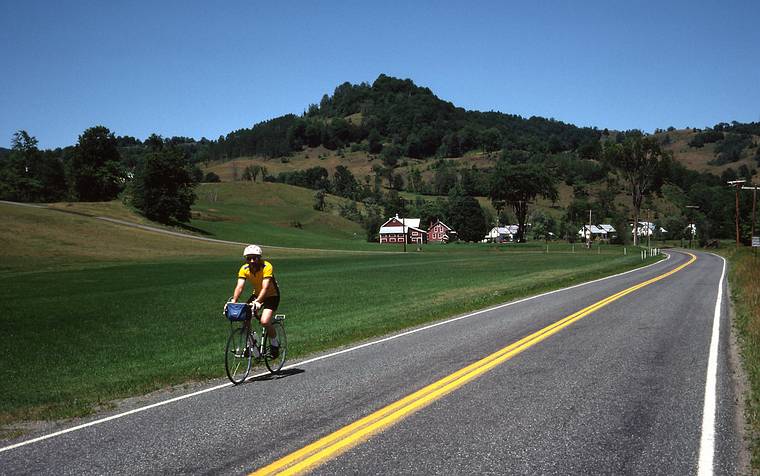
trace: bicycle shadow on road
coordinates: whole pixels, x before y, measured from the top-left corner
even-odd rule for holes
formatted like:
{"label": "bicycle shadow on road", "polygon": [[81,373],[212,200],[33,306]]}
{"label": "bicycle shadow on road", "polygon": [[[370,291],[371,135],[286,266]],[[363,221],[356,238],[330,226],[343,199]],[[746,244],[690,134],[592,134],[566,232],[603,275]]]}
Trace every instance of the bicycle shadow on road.
{"label": "bicycle shadow on road", "polygon": [[294,375],[300,374],[306,372],[302,369],[294,368],[283,370],[275,374],[268,374],[255,377],[249,380],[251,382],[265,381],[276,380]]}

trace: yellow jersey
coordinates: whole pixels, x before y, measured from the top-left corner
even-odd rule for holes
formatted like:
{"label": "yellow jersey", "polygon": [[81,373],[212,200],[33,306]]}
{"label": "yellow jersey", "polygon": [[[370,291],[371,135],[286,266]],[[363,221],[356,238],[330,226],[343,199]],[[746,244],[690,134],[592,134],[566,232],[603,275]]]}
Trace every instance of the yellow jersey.
{"label": "yellow jersey", "polygon": [[262,288],[264,278],[270,278],[270,284],[265,297],[279,296],[279,291],[278,284],[273,273],[273,267],[271,263],[264,260],[263,263],[263,267],[256,269],[252,268],[248,262],[242,265],[238,273],[238,278],[244,279],[250,283],[254,289],[254,295],[258,295]]}

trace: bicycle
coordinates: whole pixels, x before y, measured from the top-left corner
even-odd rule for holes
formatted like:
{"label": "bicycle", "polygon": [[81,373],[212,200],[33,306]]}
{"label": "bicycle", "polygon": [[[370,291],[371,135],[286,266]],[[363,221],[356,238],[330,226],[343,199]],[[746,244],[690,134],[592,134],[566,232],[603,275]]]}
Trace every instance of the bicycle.
{"label": "bicycle", "polygon": [[276,314],[271,325],[275,331],[279,346],[279,354],[272,356],[270,341],[265,328],[262,324],[260,337],[252,327],[251,322],[253,318],[260,319],[254,304],[238,303],[227,303],[224,314],[230,322],[230,334],[227,340],[225,352],[225,369],[228,377],[233,384],[240,384],[246,380],[251,370],[253,362],[259,363],[264,362],[268,370],[273,374],[279,373],[285,362],[287,351],[287,340],[284,323],[285,314]]}

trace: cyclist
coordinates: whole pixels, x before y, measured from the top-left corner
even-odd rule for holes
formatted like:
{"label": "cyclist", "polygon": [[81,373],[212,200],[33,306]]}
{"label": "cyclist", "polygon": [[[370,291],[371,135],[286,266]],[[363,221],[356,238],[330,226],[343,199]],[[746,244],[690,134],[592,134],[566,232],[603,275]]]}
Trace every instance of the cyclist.
{"label": "cyclist", "polygon": [[239,268],[237,283],[232,296],[231,302],[235,303],[243,292],[246,281],[252,285],[253,292],[247,303],[253,303],[256,309],[260,309],[260,323],[266,327],[270,343],[270,351],[271,357],[276,358],[279,354],[279,343],[274,329],[271,325],[273,316],[277,309],[280,299],[280,291],[274,275],[272,264],[262,258],[262,250],[257,244],[247,245],[243,252],[245,263]]}

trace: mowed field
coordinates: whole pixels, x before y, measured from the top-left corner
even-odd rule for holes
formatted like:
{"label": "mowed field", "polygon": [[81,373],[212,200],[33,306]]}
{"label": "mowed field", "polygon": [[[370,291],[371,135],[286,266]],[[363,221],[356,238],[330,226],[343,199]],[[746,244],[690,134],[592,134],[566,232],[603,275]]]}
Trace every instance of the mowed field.
{"label": "mowed field", "polygon": [[[220,315],[224,301],[230,296],[241,261],[241,247],[167,236],[59,211],[0,204],[3,226],[0,232],[0,325],[2,359],[0,363],[0,424],[6,437],[15,435],[22,420],[55,419],[84,415],[110,406],[114,399],[142,394],[185,382],[223,377],[223,350],[229,326]],[[569,253],[568,245],[553,245],[547,255],[541,243],[526,247],[479,245],[425,246],[422,252],[401,253],[399,247],[383,247],[355,238],[356,228],[329,214],[314,212],[300,199],[276,189],[248,196],[235,184],[222,184],[215,189],[200,187],[196,219],[191,224],[196,233],[220,239],[263,243],[284,294],[280,311],[286,314],[291,359],[533,293],[617,272],[643,264],[636,252],[623,257],[622,248],[610,247],[590,252]],[[85,205],[92,216],[110,214],[136,222],[142,220],[118,203]],[[331,248],[337,251],[276,248],[294,246]],[[290,227],[288,214],[301,220],[301,228]],[[78,209],[60,204],[56,208]],[[302,242],[304,234],[313,240]],[[304,191],[308,203],[311,192]]]}

